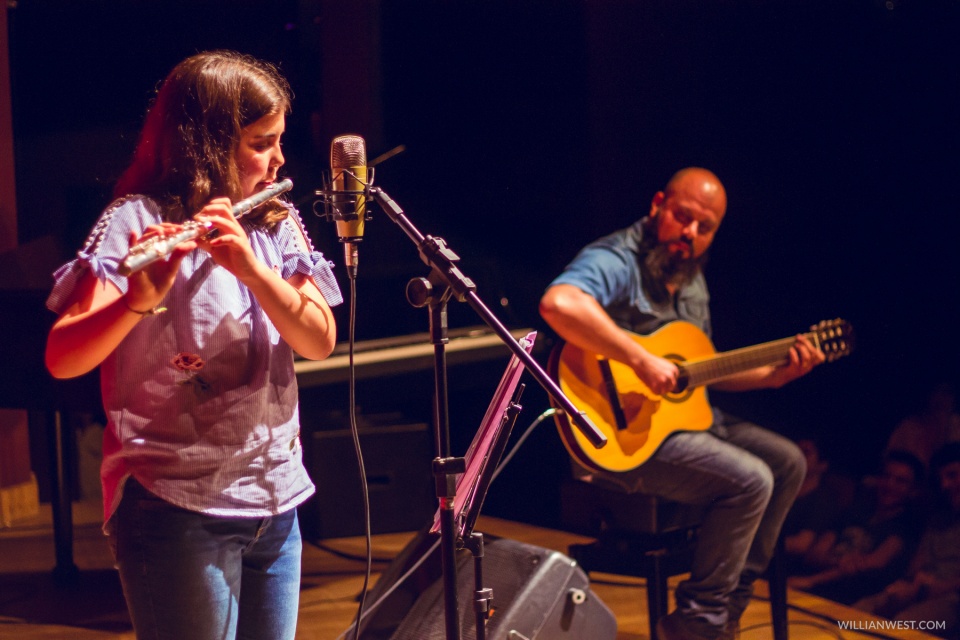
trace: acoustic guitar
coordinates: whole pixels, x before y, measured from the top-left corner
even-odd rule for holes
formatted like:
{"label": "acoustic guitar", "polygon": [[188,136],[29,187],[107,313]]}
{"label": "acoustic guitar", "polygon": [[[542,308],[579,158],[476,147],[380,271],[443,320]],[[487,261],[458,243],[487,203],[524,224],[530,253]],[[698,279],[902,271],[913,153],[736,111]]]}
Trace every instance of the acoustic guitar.
{"label": "acoustic guitar", "polygon": [[[674,391],[662,396],[652,393],[629,366],[581,349],[568,343],[560,343],[552,350],[547,370],[574,405],[588,416],[608,439],[608,445],[598,450],[569,421],[565,413],[559,410],[554,417],[561,437],[571,456],[589,469],[619,472],[636,468],[650,458],[668,436],[677,431],[700,431],[709,429],[714,419],[706,394],[706,386],[755,367],[786,363],[796,338],[791,337],[717,354],[711,340],[695,325],[684,321],[673,321],[647,336],[626,332],[648,351],[676,363],[681,373]],[[852,352],[854,336],[852,328],[844,319],[824,320],[811,328],[806,337],[825,354],[827,361],[833,361]]]}

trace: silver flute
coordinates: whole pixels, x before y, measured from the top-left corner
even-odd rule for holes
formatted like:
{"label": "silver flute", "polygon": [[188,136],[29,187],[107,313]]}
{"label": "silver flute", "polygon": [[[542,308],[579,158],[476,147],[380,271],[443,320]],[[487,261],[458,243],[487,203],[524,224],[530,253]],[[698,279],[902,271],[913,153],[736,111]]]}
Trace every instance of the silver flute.
{"label": "silver flute", "polygon": [[[124,276],[128,276],[165,257],[180,243],[203,237],[211,233],[213,226],[210,222],[200,222],[191,220],[184,223],[181,230],[171,235],[153,237],[132,246],[125,258],[118,268],[118,272]],[[239,219],[256,207],[291,189],[293,185],[292,180],[284,179],[249,197],[233,204],[232,214]]]}

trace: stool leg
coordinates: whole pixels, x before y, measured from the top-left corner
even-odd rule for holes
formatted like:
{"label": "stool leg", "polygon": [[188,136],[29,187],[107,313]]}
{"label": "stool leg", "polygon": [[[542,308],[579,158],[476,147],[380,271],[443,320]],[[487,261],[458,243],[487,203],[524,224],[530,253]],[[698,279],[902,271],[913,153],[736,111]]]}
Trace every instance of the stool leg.
{"label": "stool leg", "polygon": [[647,585],[647,598],[650,633],[651,640],[658,640],[656,627],[659,619],[667,614],[668,608],[668,595],[667,578],[662,563],[665,554],[665,550],[656,550],[646,554],[648,559],[648,569],[645,577]]}
{"label": "stool leg", "polygon": [[787,590],[786,585],[786,573],[783,561],[784,543],[782,536],[778,539],[773,557],[772,557],[768,572],[768,579],[774,640],[788,640]]}

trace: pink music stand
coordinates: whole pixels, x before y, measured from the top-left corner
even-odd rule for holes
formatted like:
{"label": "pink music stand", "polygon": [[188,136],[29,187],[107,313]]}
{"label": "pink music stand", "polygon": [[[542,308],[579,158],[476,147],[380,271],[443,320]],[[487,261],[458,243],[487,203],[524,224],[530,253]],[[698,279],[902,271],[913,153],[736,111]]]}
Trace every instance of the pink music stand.
{"label": "pink music stand", "polygon": [[[517,356],[513,354],[489,405],[479,428],[465,455],[465,470],[457,480],[454,502],[454,514],[458,527],[458,535],[461,539],[472,531],[495,470],[510,434],[510,429],[503,429],[508,423],[511,429],[517,414],[510,415],[508,411],[520,378],[526,368]],[[537,334],[535,330],[517,341],[527,352],[531,353]],[[440,533],[440,510],[438,508],[430,533]]]}

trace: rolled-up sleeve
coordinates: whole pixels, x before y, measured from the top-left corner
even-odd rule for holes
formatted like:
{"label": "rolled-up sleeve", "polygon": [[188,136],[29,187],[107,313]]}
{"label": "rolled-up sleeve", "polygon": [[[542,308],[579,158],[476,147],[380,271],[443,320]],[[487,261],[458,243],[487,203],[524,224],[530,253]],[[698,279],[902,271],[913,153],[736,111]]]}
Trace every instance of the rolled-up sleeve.
{"label": "rolled-up sleeve", "polygon": [[569,284],[575,286],[593,297],[603,306],[607,306],[617,301],[628,297],[632,289],[637,283],[631,279],[632,271],[627,263],[632,257],[625,253],[606,246],[591,245],[583,249],[556,279],[550,285]]}

